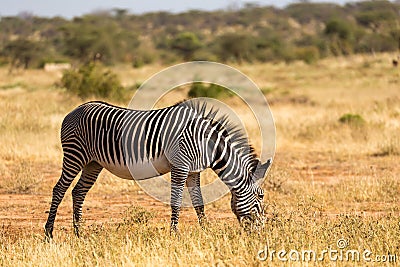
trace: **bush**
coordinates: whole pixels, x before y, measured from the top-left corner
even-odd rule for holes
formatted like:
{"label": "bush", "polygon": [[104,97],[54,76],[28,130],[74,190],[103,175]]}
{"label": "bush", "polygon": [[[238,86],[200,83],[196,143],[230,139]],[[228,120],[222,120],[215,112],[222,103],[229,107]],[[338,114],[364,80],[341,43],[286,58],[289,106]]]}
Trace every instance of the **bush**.
{"label": "bush", "polygon": [[84,65],[77,70],[75,69],[65,71],[61,80],[61,84],[69,91],[77,95],[83,99],[90,97],[97,97],[114,99],[119,100],[123,97],[124,93],[124,89],[120,82],[118,78],[115,74],[108,70],[103,69],[100,65],[93,63],[88,64]]}
{"label": "bush", "polygon": [[312,46],[308,46],[306,47],[302,47],[298,48],[295,50],[296,54],[296,58],[305,62],[305,63],[310,64],[314,63],[319,60],[320,56],[320,54],[318,48]]}
{"label": "bush", "polygon": [[196,51],[202,47],[202,44],[198,37],[195,33],[189,32],[183,32],[179,34],[171,41],[170,45],[171,49],[172,49],[179,53],[183,58],[185,61],[192,60],[194,52]]}
{"label": "bush", "polygon": [[216,53],[219,58],[223,61],[231,61],[241,63],[244,61],[251,61],[253,53],[256,49],[256,42],[255,38],[248,34],[242,33],[227,33],[218,37],[215,42],[217,46],[217,50]]}
{"label": "bush", "polygon": [[391,36],[387,36],[380,34],[376,33],[372,33],[370,34],[365,34],[360,40],[355,48],[355,52],[361,53],[376,52],[380,52],[391,51],[395,52],[398,48],[398,38],[395,38]]}
{"label": "bush", "polygon": [[342,55],[347,55],[352,53],[355,39],[354,36],[354,29],[352,24],[344,20],[338,19],[330,19],[326,24],[324,32],[328,38],[329,42],[329,48],[332,54],[337,56]]}
{"label": "bush", "polygon": [[199,49],[194,53],[193,58],[194,61],[214,61],[214,62],[218,61],[218,57],[210,51],[206,49]]}
{"label": "bush", "polygon": [[188,93],[189,98],[204,97],[213,98],[217,99],[226,98],[232,96],[233,94],[232,92],[225,88],[216,84],[212,84],[206,85],[200,82],[196,82],[192,84]]}
{"label": "bush", "polygon": [[144,49],[140,49],[142,50],[138,50],[136,55],[133,59],[132,66],[135,68],[139,68],[145,65],[153,63],[155,59],[156,55],[156,51],[150,50],[152,51],[148,51]]}
{"label": "bush", "polygon": [[339,39],[343,40],[347,40],[351,39],[353,34],[351,25],[345,21],[337,19],[330,19],[326,24],[324,33],[329,36],[336,35]]}
{"label": "bush", "polygon": [[364,119],[361,115],[357,114],[346,113],[339,118],[339,122],[342,122],[340,123],[356,126],[361,126],[365,124],[365,120]]}

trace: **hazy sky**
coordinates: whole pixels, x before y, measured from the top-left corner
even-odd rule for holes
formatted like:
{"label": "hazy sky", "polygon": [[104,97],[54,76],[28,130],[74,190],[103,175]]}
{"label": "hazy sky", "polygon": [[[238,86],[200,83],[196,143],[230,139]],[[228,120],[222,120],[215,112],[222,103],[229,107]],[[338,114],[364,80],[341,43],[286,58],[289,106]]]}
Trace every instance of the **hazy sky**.
{"label": "hazy sky", "polygon": [[[257,3],[261,5],[273,5],[281,7],[297,1],[293,0],[285,0],[281,1],[275,0],[258,0],[254,1],[238,0],[198,0],[182,1],[174,0],[170,1],[154,0],[65,0],[61,1],[51,0],[0,0],[0,16],[5,16],[16,15],[19,13],[27,11],[40,16],[46,16],[50,17],[58,15],[69,18],[92,12],[97,10],[117,8],[123,8],[127,9],[132,13],[138,14],[153,11],[159,11],[180,12],[190,9],[211,10],[222,9],[231,6],[240,6],[244,3],[249,2]],[[318,0],[318,2],[333,2],[341,4],[352,0]]]}

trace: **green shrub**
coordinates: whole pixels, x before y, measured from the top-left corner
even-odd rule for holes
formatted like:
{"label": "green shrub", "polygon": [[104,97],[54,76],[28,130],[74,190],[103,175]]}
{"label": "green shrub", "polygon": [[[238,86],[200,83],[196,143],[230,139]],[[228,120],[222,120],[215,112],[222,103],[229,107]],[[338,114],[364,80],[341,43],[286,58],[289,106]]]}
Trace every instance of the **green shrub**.
{"label": "green shrub", "polygon": [[90,97],[95,97],[108,98],[118,100],[123,98],[124,93],[124,89],[119,80],[117,76],[113,72],[106,70],[100,65],[93,63],[88,64],[84,65],[78,69],[73,69],[65,71],[61,80],[61,84],[69,91],[77,95],[83,99]]}
{"label": "green shrub", "polygon": [[319,60],[320,56],[320,55],[319,51],[317,47],[309,46],[305,47],[301,47],[296,49],[296,58],[303,61],[308,64],[310,64],[314,63]]}
{"label": "green shrub", "polygon": [[132,65],[135,68],[139,68],[145,65],[153,63],[155,59],[154,51],[150,52],[148,52],[143,49],[140,52],[139,50],[136,56],[135,56],[133,60]]}
{"label": "green shrub", "polygon": [[205,97],[219,99],[226,98],[232,96],[233,94],[232,92],[225,88],[216,84],[210,84],[206,85],[206,84],[200,82],[196,82],[192,84],[188,93],[188,97],[192,98],[201,97]]}
{"label": "green shrub", "polygon": [[194,61],[218,61],[218,57],[210,51],[206,49],[199,49],[194,53],[193,58]]}
{"label": "green shrub", "polygon": [[203,46],[203,45],[196,34],[192,32],[180,32],[172,41],[171,39],[170,45],[171,49],[176,51],[178,54],[182,56],[184,60],[189,61],[187,60],[192,60],[193,58],[194,53]]}
{"label": "green shrub", "polygon": [[244,33],[226,33],[216,38],[215,43],[217,45],[216,54],[222,61],[231,61],[241,63],[244,61],[251,61],[253,53],[256,49],[256,39],[252,36],[248,34]]}
{"label": "green shrub", "polygon": [[339,118],[339,122],[345,124],[356,126],[361,126],[365,124],[365,120],[364,119],[361,115],[357,114],[346,113]]}

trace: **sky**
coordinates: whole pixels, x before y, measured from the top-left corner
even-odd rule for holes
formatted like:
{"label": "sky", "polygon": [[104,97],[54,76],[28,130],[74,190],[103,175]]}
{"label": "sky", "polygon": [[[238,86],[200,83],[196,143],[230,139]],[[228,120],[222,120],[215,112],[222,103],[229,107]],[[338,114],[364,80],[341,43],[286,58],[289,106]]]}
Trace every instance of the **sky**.
{"label": "sky", "polygon": [[[33,13],[35,15],[48,17],[61,16],[67,18],[71,18],[95,11],[104,10],[109,10],[115,8],[119,8],[128,9],[130,13],[139,14],[156,11],[167,11],[175,13],[181,12],[192,9],[207,10],[207,11],[220,9],[224,9],[230,6],[239,7],[247,2],[256,3],[260,5],[273,5],[279,7],[283,7],[291,3],[296,2],[296,0],[257,0],[253,1],[239,0],[196,0],[184,1],[173,0],[169,1],[155,0],[65,0],[61,1],[51,0],[0,0],[0,16],[13,16],[25,12]],[[318,0],[318,2],[332,2],[342,4],[353,0]]]}

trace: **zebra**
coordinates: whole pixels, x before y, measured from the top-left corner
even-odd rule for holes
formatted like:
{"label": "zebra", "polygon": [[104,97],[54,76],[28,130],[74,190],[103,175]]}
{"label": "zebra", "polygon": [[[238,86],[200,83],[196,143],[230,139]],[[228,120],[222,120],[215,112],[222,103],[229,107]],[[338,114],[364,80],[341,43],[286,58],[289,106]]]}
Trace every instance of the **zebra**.
{"label": "zebra", "polygon": [[200,188],[200,172],[210,167],[229,188],[232,195],[231,202],[231,209],[241,224],[244,220],[254,222],[263,215],[262,204],[264,193],[259,184],[271,163],[272,158],[262,165],[242,131],[230,124],[227,116],[216,121],[215,117],[218,111],[212,109],[206,112],[206,104],[190,100],[161,109],[147,110],[137,110],[124,108],[97,101],[87,102],[77,107],[64,118],[61,128],[61,141],[63,153],[62,174],[52,190],[52,200],[45,228],[45,236],[49,239],[53,239],[53,227],[58,207],[70,185],[81,170],[81,176],[72,191],[73,205],[73,224],[75,235],[79,238],[79,229],[82,216],[82,206],[86,195],[95,182],[103,167],[122,179],[147,179],[171,172],[171,233],[179,231],[177,227],[185,182],[187,187],[200,224],[205,222],[204,204]]}

